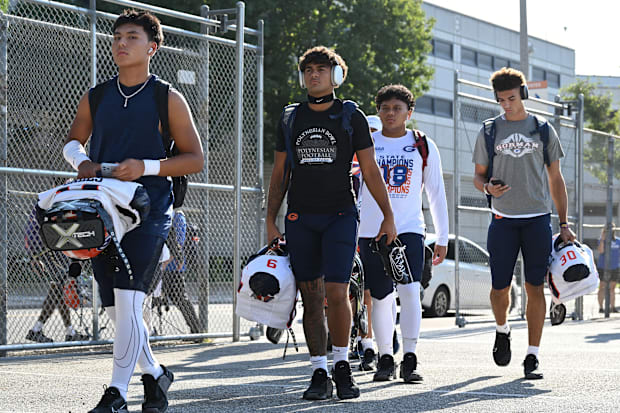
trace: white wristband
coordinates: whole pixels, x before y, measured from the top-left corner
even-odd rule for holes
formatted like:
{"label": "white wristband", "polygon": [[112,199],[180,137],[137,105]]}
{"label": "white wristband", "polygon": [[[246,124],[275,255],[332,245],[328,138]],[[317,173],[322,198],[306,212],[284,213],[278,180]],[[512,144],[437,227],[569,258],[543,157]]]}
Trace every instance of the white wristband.
{"label": "white wristband", "polygon": [[159,174],[160,168],[160,160],[155,160],[145,159],[143,160],[144,166],[144,171],[143,176],[155,175],[155,176]]}
{"label": "white wristband", "polygon": [[85,150],[82,144],[78,141],[73,139],[66,144],[63,149],[63,156],[72,167],[77,171],[80,164],[85,161],[92,161],[87,155]]}

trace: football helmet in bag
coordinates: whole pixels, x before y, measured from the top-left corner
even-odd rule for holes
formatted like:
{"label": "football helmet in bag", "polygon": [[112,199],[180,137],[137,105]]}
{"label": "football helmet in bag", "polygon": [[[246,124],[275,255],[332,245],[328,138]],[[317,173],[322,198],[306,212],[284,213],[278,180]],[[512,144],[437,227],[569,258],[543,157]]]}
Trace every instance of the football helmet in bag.
{"label": "football helmet in bag", "polygon": [[599,282],[599,276],[594,261],[593,253],[589,247],[576,241],[564,243],[557,234],[553,239],[553,245],[547,275],[547,283],[551,293],[552,299],[555,304],[560,304],[579,297],[594,291],[598,288]]}

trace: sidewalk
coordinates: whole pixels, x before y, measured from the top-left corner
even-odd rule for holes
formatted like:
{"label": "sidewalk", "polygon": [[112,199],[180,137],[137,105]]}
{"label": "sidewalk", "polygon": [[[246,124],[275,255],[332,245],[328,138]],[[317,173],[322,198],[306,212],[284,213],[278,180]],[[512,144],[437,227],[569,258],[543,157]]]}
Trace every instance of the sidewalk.
{"label": "sidewalk", "polygon": [[[295,323],[296,338],[301,342],[299,354],[289,345],[286,358],[282,360],[283,344],[273,345],[264,338],[254,342],[244,337],[238,344],[222,340],[210,345],[180,345],[155,348],[156,356],[175,373],[176,379],[170,391],[170,412],[244,412],[253,411],[286,412],[299,411],[360,412],[381,411],[392,412],[441,410],[463,412],[616,412],[620,403],[620,319],[596,319],[578,322],[568,320],[562,325],[552,327],[546,322],[540,357],[545,380],[525,382],[521,365],[527,346],[526,324],[522,321],[513,322],[513,359],[508,367],[500,368],[493,364],[491,350],[494,338],[494,325],[490,323],[471,324],[463,328],[454,327],[454,318],[423,319],[421,340],[418,346],[419,370],[426,380],[421,384],[407,385],[401,382],[373,383],[371,374],[354,371],[363,394],[357,400],[342,402],[336,398],[323,402],[307,402],[300,398],[309,382],[310,370],[307,351],[299,318]],[[0,412],[86,412],[96,404],[110,378],[112,353],[95,350],[90,353],[14,357],[0,360]],[[129,388],[130,412],[140,411],[142,389],[139,377],[135,376]]]}

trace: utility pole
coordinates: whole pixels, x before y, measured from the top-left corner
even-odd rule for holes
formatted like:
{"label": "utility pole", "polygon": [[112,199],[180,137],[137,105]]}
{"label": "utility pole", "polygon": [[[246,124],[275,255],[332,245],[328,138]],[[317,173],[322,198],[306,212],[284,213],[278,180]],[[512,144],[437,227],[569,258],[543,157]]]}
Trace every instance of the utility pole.
{"label": "utility pole", "polygon": [[529,62],[528,55],[529,51],[528,42],[527,21],[526,0],[520,0],[520,68],[528,81],[529,79]]}

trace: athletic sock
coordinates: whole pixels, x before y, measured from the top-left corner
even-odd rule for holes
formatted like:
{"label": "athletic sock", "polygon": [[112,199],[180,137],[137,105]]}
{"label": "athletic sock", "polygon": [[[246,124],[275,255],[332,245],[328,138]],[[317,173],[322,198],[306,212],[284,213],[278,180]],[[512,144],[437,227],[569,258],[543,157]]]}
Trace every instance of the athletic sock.
{"label": "athletic sock", "polygon": [[420,282],[414,282],[409,284],[397,284],[397,289],[400,299],[401,314],[400,319],[400,326],[403,339],[403,353],[415,353],[418,340],[419,339],[422,316],[422,309],[420,299]]}
{"label": "athletic sock", "polygon": [[381,299],[372,298],[372,323],[375,340],[377,344],[378,352],[381,355],[388,354],[393,356],[393,345],[394,323],[393,312],[394,294],[392,292]]}
{"label": "athletic sock", "polygon": [[532,354],[538,358],[539,348],[538,346],[530,346],[532,345],[528,346],[528,347],[526,355]]}
{"label": "athletic sock", "polygon": [[37,332],[41,331],[44,325],[41,321],[37,321],[34,326],[33,325],[32,331]]}
{"label": "athletic sock", "polygon": [[332,348],[333,358],[333,360],[334,366],[337,362],[342,361],[347,361],[348,363],[348,347],[341,347],[333,345]]}
{"label": "athletic sock", "polygon": [[313,372],[317,369],[321,368],[327,371],[327,356],[325,355],[323,356],[312,356],[310,357],[310,361],[312,366],[312,370]]}
{"label": "athletic sock", "polygon": [[371,338],[362,338],[361,342],[362,346],[362,348],[365,352],[368,349],[373,349],[374,351],[373,344],[373,339]]}
{"label": "athletic sock", "polygon": [[496,325],[496,331],[504,334],[508,334],[510,332],[510,328],[507,322],[503,325]]}

